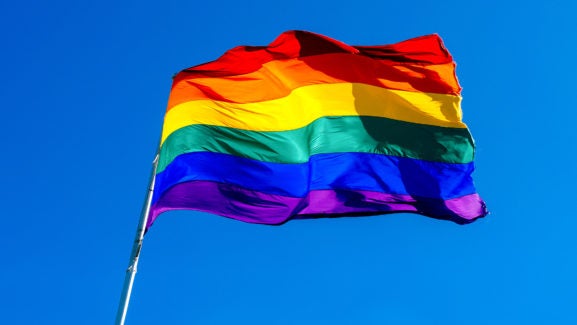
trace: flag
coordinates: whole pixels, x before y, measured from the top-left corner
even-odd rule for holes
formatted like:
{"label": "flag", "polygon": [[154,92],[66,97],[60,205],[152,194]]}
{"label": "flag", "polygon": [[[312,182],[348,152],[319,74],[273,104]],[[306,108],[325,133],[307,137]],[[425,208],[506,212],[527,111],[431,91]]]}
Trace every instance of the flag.
{"label": "flag", "polygon": [[455,63],[438,35],[423,36],[391,45],[367,46],[351,46],[325,36],[305,31],[287,31],[267,46],[241,46],[233,48],[216,60],[180,71],[174,78],[164,122],[147,229],[163,211],[182,209],[203,211],[251,223],[280,224],[292,219],[383,214],[397,212],[411,212],[464,224],[487,215],[485,204],[476,192],[471,176],[474,169],[474,143],[467,127],[462,121],[460,88],[455,73]]}

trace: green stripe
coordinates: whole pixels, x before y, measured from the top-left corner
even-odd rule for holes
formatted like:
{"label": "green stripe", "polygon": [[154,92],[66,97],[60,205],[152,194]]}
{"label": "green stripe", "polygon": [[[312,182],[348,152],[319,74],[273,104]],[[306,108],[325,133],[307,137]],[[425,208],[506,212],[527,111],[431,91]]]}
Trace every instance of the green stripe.
{"label": "green stripe", "polygon": [[288,131],[264,132],[241,130],[219,126],[199,125],[191,125],[173,132],[166,140],[161,148],[158,172],[163,171],[179,154],[205,151],[223,153],[267,162],[286,163],[306,163],[311,155],[328,153],[351,152],[374,153],[432,161],[455,163],[467,163],[473,160],[474,149],[472,137],[467,129],[442,127],[412,123],[377,117],[353,116],[340,116],[338,117],[323,117],[302,128]]}

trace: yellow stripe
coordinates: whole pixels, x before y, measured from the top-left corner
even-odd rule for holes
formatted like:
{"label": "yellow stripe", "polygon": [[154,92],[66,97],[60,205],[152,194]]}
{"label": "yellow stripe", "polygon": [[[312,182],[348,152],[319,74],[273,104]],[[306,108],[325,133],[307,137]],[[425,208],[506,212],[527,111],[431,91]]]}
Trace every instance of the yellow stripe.
{"label": "yellow stripe", "polygon": [[166,113],[162,137],[162,143],[173,132],[188,125],[201,124],[221,126],[254,131],[282,131],[300,128],[323,116],[369,116],[382,117],[414,123],[447,127],[466,128],[465,124],[461,122],[460,96],[451,95],[394,90],[357,83],[339,83],[314,85],[297,88],[286,97],[267,101],[242,104],[209,100],[194,100],[177,105]]}

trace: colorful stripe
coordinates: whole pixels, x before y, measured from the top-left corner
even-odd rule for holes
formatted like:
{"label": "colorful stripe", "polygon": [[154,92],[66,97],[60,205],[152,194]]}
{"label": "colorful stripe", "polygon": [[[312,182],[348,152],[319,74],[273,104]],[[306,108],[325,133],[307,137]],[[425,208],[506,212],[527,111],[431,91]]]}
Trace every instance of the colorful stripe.
{"label": "colorful stripe", "polygon": [[302,128],[288,131],[268,132],[249,131],[232,128],[204,125],[191,125],[180,129],[172,133],[163,144],[163,154],[160,158],[158,172],[162,171],[180,154],[206,151],[227,154],[267,162],[294,164],[307,162],[312,155],[332,153],[356,152],[361,153],[374,153],[432,161],[455,163],[468,163],[472,161],[474,152],[473,141],[467,129],[459,128],[448,128],[403,122],[384,118],[351,116],[321,118]]}
{"label": "colorful stripe", "polygon": [[[455,67],[454,63],[450,63],[434,65],[410,64],[377,64],[371,59],[363,56],[339,54],[329,54],[283,61],[274,61],[266,63],[256,71],[245,74],[215,78],[203,76],[199,77],[190,77],[174,84],[168,104],[168,109],[182,103],[194,100],[207,99],[240,103],[257,102],[285,97],[297,88],[310,85],[348,82],[359,83],[396,90],[459,95],[461,89],[453,75]],[[330,74],[324,72],[330,69]],[[312,67],[320,70],[311,70]],[[430,80],[437,81],[432,84]]]}
{"label": "colorful stripe", "polygon": [[476,193],[472,182],[474,143],[462,119],[460,88],[454,73],[455,63],[437,35],[421,37],[391,45],[379,46],[350,46],[321,35],[298,31],[285,32],[267,47],[236,47],[215,61],[184,70],[175,76],[165,118],[148,228],[161,212],[177,209],[189,209],[210,212],[248,222],[278,224],[293,219],[324,216],[365,215],[394,212],[412,212],[465,224],[486,214],[485,204]]}
{"label": "colorful stripe", "polygon": [[393,90],[363,84],[345,83],[323,84],[298,88],[288,96],[278,99],[263,102],[242,104],[207,100],[197,100],[184,103],[172,108],[166,113],[163,132],[162,141],[171,133],[187,125],[200,124],[223,126],[247,130],[262,131],[279,131],[296,129],[307,125],[319,118],[327,116],[375,116],[415,123],[448,127],[467,128],[461,120],[460,97],[451,95]]}
{"label": "colorful stripe", "polygon": [[[441,39],[436,35],[428,35],[414,38],[394,44],[373,46],[351,46],[322,35],[303,31],[288,31],[283,33],[273,42],[267,46],[238,46],[228,51],[217,60],[184,70],[175,77],[175,82],[197,76],[206,76],[216,78],[249,73],[257,70],[264,64],[268,62],[286,60],[339,53],[366,57],[382,64],[412,64],[427,65],[453,63],[453,59],[444,46]],[[338,67],[330,66],[330,70],[338,69]]]}
{"label": "colorful stripe", "polygon": [[[310,191],[306,197],[298,198],[267,194],[245,189],[234,185],[203,181],[181,183],[171,188],[152,206],[153,218],[165,211],[187,209],[213,213],[245,222],[264,224],[281,224],[293,218],[302,219],[321,217],[360,216],[399,212],[409,212],[422,214],[434,218],[450,220],[460,224],[469,223],[486,213],[485,205],[477,193],[447,200],[428,198],[420,198],[408,195],[397,195],[366,191],[352,190],[328,190]],[[152,217],[147,224],[149,228],[152,224]]]}
{"label": "colorful stripe", "polygon": [[154,202],[169,188],[179,183],[202,180],[231,184],[266,193],[296,197],[304,197],[309,190],[338,189],[354,189],[381,192],[389,194],[410,194],[423,197],[447,199],[475,193],[469,174],[474,170],[473,163],[463,164],[449,164],[375,154],[343,153],[313,155],[309,162],[301,164],[287,164],[263,162],[219,153],[199,152],[180,155],[163,171],[157,174],[158,190],[152,200]]}

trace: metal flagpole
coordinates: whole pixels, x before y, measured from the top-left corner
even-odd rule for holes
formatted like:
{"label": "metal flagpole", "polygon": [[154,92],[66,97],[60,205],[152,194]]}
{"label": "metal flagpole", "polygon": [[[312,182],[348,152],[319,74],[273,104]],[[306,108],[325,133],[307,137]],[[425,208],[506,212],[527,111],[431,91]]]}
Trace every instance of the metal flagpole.
{"label": "metal flagpole", "polygon": [[157,153],[154,160],[147,193],[140,220],[138,226],[129,262],[129,265],[126,271],[124,286],[118,308],[115,325],[124,325],[131,294],[132,288],[137,270],[137,266],[142,245],[153,194],[155,181],[155,176],[157,168],[159,155]]}

